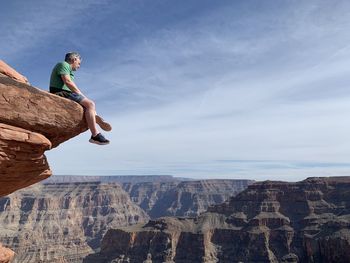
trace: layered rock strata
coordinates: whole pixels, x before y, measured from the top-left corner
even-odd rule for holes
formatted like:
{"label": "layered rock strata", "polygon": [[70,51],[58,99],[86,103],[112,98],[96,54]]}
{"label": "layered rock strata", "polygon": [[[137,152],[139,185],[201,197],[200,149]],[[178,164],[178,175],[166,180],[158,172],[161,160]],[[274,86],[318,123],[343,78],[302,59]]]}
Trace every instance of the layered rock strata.
{"label": "layered rock strata", "polygon": [[61,143],[87,130],[87,126],[85,121],[83,108],[78,104],[70,100],[66,99],[36,88],[16,81],[0,73],[0,123],[10,125],[41,134],[47,138],[51,143],[53,148],[58,146]]}
{"label": "layered rock strata", "polygon": [[55,176],[46,179],[43,183],[68,182],[85,182],[89,181],[112,182],[116,182],[120,184],[125,191],[129,193],[131,200],[141,207],[152,218],[167,216],[196,216],[203,212],[210,206],[215,204],[219,204],[247,188],[248,185],[255,181],[249,180],[219,179],[201,180],[185,179],[169,176]]}
{"label": "layered rock strata", "polygon": [[51,173],[46,159],[43,153],[51,148],[51,142],[43,135],[23,129],[0,123],[0,197],[10,193],[11,193],[20,188],[23,188],[42,180],[51,175]]}
{"label": "layered rock strata", "polygon": [[192,216],[196,216],[205,211],[210,205],[219,204],[225,201],[230,197],[244,190],[248,185],[254,182],[250,180],[218,180],[206,180],[175,182],[157,182],[153,183],[149,182],[141,183],[123,183],[122,186],[125,191],[129,193],[131,199],[149,214],[151,218],[154,218],[168,216],[183,216],[187,217]]}
{"label": "layered rock strata", "polygon": [[179,263],[202,262],[302,262],[342,263],[350,262],[350,176],[341,178],[311,178],[304,181],[295,183],[273,182],[268,181],[251,185],[244,191],[223,204],[210,207],[206,213],[192,219],[164,217],[147,223],[131,227],[109,230],[104,237],[101,247],[101,252],[87,257],[83,262],[175,262]]}
{"label": "layered rock strata", "polygon": [[[80,262],[82,257],[93,251],[91,249],[98,248],[103,235],[111,226],[121,226],[147,220],[147,216],[136,204],[144,205],[160,215],[169,214],[169,209],[180,215],[184,216],[190,212],[196,215],[206,208],[213,202],[222,202],[229,194],[233,194],[245,187],[248,181],[242,180],[208,180],[188,182],[178,182],[176,178],[170,183],[167,177],[165,183],[156,182],[161,178],[143,178],[150,182],[128,183],[119,183],[133,195],[134,203],[131,207],[129,197],[125,198],[126,194],[116,182],[118,180],[124,182],[128,180],[133,182],[134,178],[124,177],[95,177],[89,178],[76,176],[64,179],[59,177],[53,176],[43,184],[33,186],[19,191],[9,196],[0,199],[0,227],[6,234],[2,235],[0,230],[0,242],[4,242],[8,246],[15,249],[19,256],[17,260],[24,262],[34,262],[38,260],[46,262],[68,259],[72,262]],[[120,208],[116,209],[115,201],[112,197],[121,191],[120,206],[124,203],[132,208],[126,210]],[[95,214],[101,209],[108,211],[110,220],[102,220],[100,215]],[[103,209],[100,202],[90,201],[91,197],[99,196],[103,193]],[[87,199],[90,195],[89,209],[81,208],[83,199]],[[90,218],[93,225],[82,223],[80,216]],[[170,197],[184,195],[191,198],[175,198],[170,202],[164,202]],[[139,218],[130,220],[127,214],[131,213],[140,214]],[[87,182],[92,179],[100,179],[110,183],[92,182]],[[56,181],[67,181],[72,183],[51,183]],[[78,226],[70,224],[71,220],[75,220]],[[51,245],[46,244],[54,244],[55,253]],[[59,227],[54,231],[52,226]],[[126,213],[124,217],[118,213]],[[117,224],[110,222],[119,220]],[[37,234],[31,234],[34,229]],[[112,214],[111,210],[118,210]],[[132,212],[135,207],[139,208]],[[157,207],[161,209],[156,212]]]}
{"label": "layered rock strata", "polygon": [[91,183],[51,184],[44,185],[37,184],[0,199],[0,220],[1,224],[0,239],[3,244],[16,252],[15,262],[81,262],[84,257],[99,247],[102,237],[108,229],[147,221],[149,218],[146,213],[131,201],[127,193],[117,184]]}

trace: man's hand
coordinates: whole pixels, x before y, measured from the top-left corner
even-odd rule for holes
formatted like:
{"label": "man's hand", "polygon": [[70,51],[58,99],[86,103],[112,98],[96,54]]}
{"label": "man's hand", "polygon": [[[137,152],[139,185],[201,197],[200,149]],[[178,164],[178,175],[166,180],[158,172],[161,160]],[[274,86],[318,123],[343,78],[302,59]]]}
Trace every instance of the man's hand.
{"label": "man's hand", "polygon": [[82,93],[73,81],[71,80],[70,75],[61,75],[61,77],[66,86],[74,93],[82,94]]}

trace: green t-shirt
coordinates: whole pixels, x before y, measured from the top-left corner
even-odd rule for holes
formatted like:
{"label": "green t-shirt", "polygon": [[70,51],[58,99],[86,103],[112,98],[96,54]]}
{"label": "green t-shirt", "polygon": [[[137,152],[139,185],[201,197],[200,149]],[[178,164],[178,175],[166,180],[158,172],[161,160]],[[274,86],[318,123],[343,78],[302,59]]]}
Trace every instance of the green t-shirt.
{"label": "green t-shirt", "polygon": [[64,61],[59,63],[53,68],[50,79],[50,87],[55,87],[53,88],[61,89],[65,90],[70,91],[70,90],[64,83],[61,77],[61,75],[70,75],[71,80],[74,80],[74,75],[73,71],[71,67],[68,63]]}

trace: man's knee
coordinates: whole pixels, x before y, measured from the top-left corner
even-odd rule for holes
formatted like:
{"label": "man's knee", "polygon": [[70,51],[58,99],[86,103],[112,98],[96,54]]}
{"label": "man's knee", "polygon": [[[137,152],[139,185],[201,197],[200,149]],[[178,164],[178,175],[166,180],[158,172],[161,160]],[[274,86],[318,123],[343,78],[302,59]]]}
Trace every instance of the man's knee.
{"label": "man's knee", "polygon": [[87,109],[95,109],[95,104],[92,100],[88,99],[84,98],[86,99],[84,99],[79,103]]}

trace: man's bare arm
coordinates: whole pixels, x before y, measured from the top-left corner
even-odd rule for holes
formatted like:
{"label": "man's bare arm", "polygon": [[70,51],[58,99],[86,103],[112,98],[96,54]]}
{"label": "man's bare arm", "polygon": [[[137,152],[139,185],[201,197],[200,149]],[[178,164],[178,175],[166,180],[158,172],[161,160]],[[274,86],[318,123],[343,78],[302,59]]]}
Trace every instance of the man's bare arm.
{"label": "man's bare arm", "polygon": [[82,93],[77,86],[71,79],[69,75],[61,75],[61,77],[66,86],[73,92],[75,93],[82,94]]}

